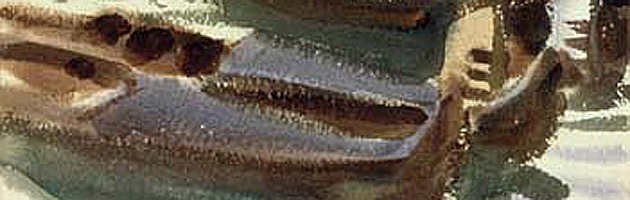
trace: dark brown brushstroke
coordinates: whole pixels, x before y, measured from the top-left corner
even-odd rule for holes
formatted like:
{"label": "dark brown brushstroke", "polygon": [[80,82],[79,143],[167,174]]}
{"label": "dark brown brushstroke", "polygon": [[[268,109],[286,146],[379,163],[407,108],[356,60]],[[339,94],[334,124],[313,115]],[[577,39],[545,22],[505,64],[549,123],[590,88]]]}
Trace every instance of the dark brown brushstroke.
{"label": "dark brown brushstroke", "polygon": [[422,104],[413,104],[401,99],[387,102],[378,102],[342,93],[309,86],[261,77],[250,77],[235,75],[224,75],[206,85],[205,91],[213,95],[224,96],[232,101],[240,101],[279,108],[299,113],[316,120],[324,122],[340,129],[346,134],[385,137],[399,137],[412,134],[416,131],[418,124],[423,124],[428,117],[421,107],[430,106],[433,102],[426,102]]}

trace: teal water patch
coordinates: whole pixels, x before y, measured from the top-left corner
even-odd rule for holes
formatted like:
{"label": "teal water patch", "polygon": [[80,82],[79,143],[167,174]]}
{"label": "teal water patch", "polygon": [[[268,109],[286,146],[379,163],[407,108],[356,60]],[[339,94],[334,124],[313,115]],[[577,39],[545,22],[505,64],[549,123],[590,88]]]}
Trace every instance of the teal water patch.
{"label": "teal water patch", "polygon": [[94,158],[63,145],[53,142],[45,136],[29,136],[25,144],[28,150],[10,162],[11,166],[31,179],[47,192],[61,200],[83,200],[87,199],[100,200],[118,199],[123,200],[131,200],[154,199],[158,200],[179,199],[209,199],[260,200],[283,199],[296,199],[290,196],[235,192],[228,189],[201,183],[197,181],[188,181],[177,176],[173,169],[156,166],[146,165],[122,159]]}
{"label": "teal water patch", "polygon": [[431,21],[427,27],[410,30],[403,30],[359,27],[341,24],[332,24],[310,20],[302,20],[277,12],[270,8],[245,0],[231,0],[220,2],[222,12],[210,11],[206,12],[200,11],[174,11],[160,12],[158,17],[165,18],[172,16],[202,24],[223,23],[229,25],[255,28],[258,33],[269,38],[275,38],[278,45],[301,49],[306,55],[315,56],[327,56],[336,58],[340,62],[367,68],[385,73],[405,83],[421,83],[431,76],[436,75],[443,61],[444,53],[444,43],[447,27],[451,19],[450,14],[455,7],[452,2],[439,3],[428,9],[432,10]]}

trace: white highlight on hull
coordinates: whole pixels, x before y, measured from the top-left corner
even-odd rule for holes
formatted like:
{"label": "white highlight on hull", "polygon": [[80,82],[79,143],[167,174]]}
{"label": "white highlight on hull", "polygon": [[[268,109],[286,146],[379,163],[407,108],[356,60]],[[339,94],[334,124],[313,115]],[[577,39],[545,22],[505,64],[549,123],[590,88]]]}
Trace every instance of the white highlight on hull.
{"label": "white highlight on hull", "polygon": [[72,98],[70,106],[80,108],[88,108],[95,107],[99,105],[102,105],[118,97],[122,96],[126,94],[128,90],[126,86],[121,84],[121,85],[114,89],[105,89],[101,90],[91,93],[75,93]]}
{"label": "white highlight on hull", "polygon": [[26,89],[28,84],[22,80],[18,78],[11,72],[6,70],[0,69],[0,87],[4,87],[21,88]]}

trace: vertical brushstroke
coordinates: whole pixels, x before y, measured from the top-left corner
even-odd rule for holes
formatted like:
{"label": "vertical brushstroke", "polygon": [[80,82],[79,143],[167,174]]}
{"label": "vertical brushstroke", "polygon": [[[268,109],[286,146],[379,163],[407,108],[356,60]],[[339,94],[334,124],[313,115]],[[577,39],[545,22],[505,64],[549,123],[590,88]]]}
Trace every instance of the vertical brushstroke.
{"label": "vertical brushstroke", "polygon": [[490,87],[493,92],[500,91],[505,81],[507,72],[506,71],[508,63],[508,56],[507,52],[505,48],[505,39],[503,11],[504,7],[509,5],[510,1],[500,1],[493,6],[494,19],[493,17],[494,28],[492,58],[490,69],[491,76],[489,77],[489,81]]}
{"label": "vertical brushstroke", "polygon": [[603,73],[603,66],[602,59],[601,44],[602,36],[600,27],[601,27],[599,16],[601,9],[600,0],[591,0],[591,17],[589,25],[589,45],[587,53],[588,57],[589,65],[590,68],[594,73],[596,81],[602,77]]}

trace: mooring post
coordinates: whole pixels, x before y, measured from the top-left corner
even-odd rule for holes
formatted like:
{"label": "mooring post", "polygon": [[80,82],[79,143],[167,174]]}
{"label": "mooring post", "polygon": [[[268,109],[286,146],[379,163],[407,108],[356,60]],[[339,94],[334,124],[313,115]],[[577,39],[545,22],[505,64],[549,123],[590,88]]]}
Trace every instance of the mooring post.
{"label": "mooring post", "polygon": [[504,26],[503,11],[507,3],[511,1],[500,0],[502,1],[497,1],[497,3],[493,5],[493,10],[494,16],[493,20],[494,26],[493,42],[492,46],[493,50],[492,60],[490,68],[490,72],[489,83],[493,94],[501,89],[505,81],[506,77],[506,71],[509,60],[505,45],[505,32]]}
{"label": "mooring post", "polygon": [[600,0],[591,0],[590,20],[589,27],[589,43],[587,52],[589,65],[592,71],[594,76],[595,82],[601,78],[603,74],[603,68],[601,48],[602,32],[599,27],[601,27],[600,25],[599,14],[601,10]]}

